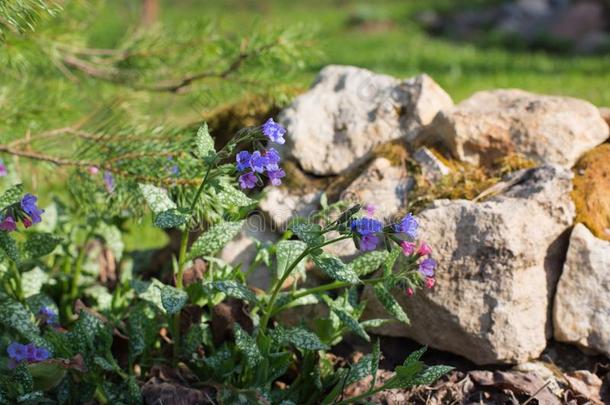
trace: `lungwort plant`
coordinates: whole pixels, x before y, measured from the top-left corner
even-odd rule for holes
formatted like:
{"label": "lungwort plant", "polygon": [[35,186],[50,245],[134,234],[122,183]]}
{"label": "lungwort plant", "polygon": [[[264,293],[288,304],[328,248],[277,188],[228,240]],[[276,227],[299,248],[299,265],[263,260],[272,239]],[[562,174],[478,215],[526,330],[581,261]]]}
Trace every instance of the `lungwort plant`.
{"label": "lungwort plant", "polygon": [[[310,219],[294,218],[279,243],[258,245],[257,256],[248,269],[222,261],[217,255],[242,229],[246,217],[256,205],[256,191],[266,185],[279,186],[285,176],[275,144],[284,144],[285,129],[270,118],[264,125],[242,130],[218,151],[206,126],[201,127],[191,139],[165,152],[156,150],[154,166],[126,177],[119,158],[114,166],[78,166],[70,179],[76,191],[70,203],[55,202],[43,210],[37,204],[37,198],[18,185],[9,186],[0,199],[0,349],[0,403],[139,403],[154,396],[158,374],[179,376],[168,383],[210,394],[210,400],[221,403],[336,404],[363,402],[377,391],[431,383],[450,370],[444,366],[427,367],[420,361],[424,348],[410,355],[390,379],[381,384],[376,381],[381,354],[379,341],[372,342],[372,350],[353,365],[337,362],[330,352],[349,332],[371,342],[370,329],[391,321],[408,322],[408,317],[391,293],[397,291],[411,296],[419,287],[433,288],[435,264],[428,244],[416,242],[418,223],[410,214],[395,223],[376,220],[374,207],[323,203],[323,210]],[[137,256],[123,251],[122,232],[125,217],[140,217],[144,203],[149,207],[155,226],[180,235],[178,248],[171,265],[171,278],[138,272]],[[369,288],[394,319],[361,319],[366,303],[359,298],[362,288]],[[286,314],[308,305],[325,306],[329,311],[304,324],[283,323]],[[362,254],[348,264],[328,252],[327,247],[351,239]],[[271,287],[266,291],[248,287],[245,274],[261,266],[271,273]],[[344,388],[371,375],[370,390],[355,398],[343,398]],[[305,288],[302,282],[312,267],[326,274],[326,282]],[[1,164],[5,181],[14,168]]]}

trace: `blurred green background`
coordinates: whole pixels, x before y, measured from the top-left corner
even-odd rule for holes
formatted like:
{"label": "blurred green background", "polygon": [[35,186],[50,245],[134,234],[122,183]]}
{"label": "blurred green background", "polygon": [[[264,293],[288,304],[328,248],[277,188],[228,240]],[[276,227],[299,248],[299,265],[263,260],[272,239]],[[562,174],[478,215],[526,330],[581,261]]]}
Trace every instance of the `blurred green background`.
{"label": "blurred green background", "polygon": [[[586,99],[598,105],[610,105],[610,55],[584,56],[507,48],[505,43],[488,42],[483,46],[428,35],[418,21],[418,16],[423,12],[433,10],[441,12],[490,5],[498,1],[446,0],[378,0],[374,1],[328,0],[297,1],[293,0],[165,0],[160,2],[158,19],[167,24],[187,19],[215,20],[223,28],[236,34],[247,33],[256,25],[288,25],[303,24],[313,35],[312,48],[320,52],[296,78],[291,78],[291,82],[299,86],[308,86],[321,68],[328,64],[346,64],[359,66],[400,77],[407,77],[423,72],[427,73],[443,86],[457,102],[475,92],[483,89],[515,87],[537,92],[574,96]],[[139,17],[140,8],[132,3],[120,2],[114,6],[123,9],[118,20],[115,7],[109,7],[107,15],[100,19],[98,35],[112,45],[113,35],[121,35],[125,22]]]}

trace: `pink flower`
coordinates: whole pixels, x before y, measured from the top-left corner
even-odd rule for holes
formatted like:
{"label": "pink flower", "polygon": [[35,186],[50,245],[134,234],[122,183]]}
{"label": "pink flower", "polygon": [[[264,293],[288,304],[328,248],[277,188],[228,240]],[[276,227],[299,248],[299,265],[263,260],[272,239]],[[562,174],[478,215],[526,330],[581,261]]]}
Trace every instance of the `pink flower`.
{"label": "pink flower", "polygon": [[414,290],[410,287],[406,289],[406,294],[409,298],[410,297],[414,295]]}
{"label": "pink flower", "polygon": [[402,249],[405,256],[409,256],[413,254],[414,253],[416,248],[416,244],[414,242],[404,241],[400,243],[400,245]]}
{"label": "pink flower", "polygon": [[435,278],[431,277],[427,277],[425,281],[425,287],[429,289],[433,288],[434,287],[436,282]]}
{"label": "pink flower", "polygon": [[13,217],[9,216],[6,216],[0,223],[0,230],[11,232],[16,230],[16,223]]}
{"label": "pink flower", "polygon": [[25,217],[22,221],[25,227],[26,228],[30,228],[28,227],[32,226],[32,222],[29,218]]}
{"label": "pink flower", "polygon": [[363,208],[363,209],[369,217],[372,217],[374,214],[376,210],[376,206],[373,204],[366,204]]}
{"label": "pink flower", "polygon": [[426,242],[422,242],[419,247],[417,251],[418,255],[422,256],[426,256],[431,254],[432,252],[432,248]]}
{"label": "pink flower", "polygon": [[96,175],[99,171],[99,169],[95,166],[91,166],[88,168],[89,174],[94,175]]}

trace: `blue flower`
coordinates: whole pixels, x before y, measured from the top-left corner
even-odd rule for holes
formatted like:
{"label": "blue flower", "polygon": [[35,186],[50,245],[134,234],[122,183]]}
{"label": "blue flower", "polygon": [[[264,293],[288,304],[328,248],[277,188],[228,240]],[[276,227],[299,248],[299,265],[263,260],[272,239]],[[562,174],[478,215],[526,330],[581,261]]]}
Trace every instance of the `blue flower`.
{"label": "blue flower", "polygon": [[268,172],[267,174],[273,186],[278,186],[282,184],[281,178],[285,177],[286,175],[287,174],[283,170],[278,168],[277,170],[273,170],[269,171]]}
{"label": "blue flower", "polygon": [[37,197],[33,195],[28,193],[22,198],[21,203],[21,207],[24,212],[29,216],[34,224],[41,222],[42,218],[41,219],[41,214],[45,212],[37,207]]}
{"label": "blue flower", "polygon": [[285,140],[283,137],[287,130],[277,123],[270,117],[265,123],[262,128],[264,135],[268,137],[272,141],[279,144],[284,144]]}
{"label": "blue flower", "polygon": [[103,177],[105,187],[108,193],[112,193],[114,191],[115,187],[115,182],[113,177],[110,171],[105,171]]}
{"label": "blue flower", "polygon": [[379,238],[376,236],[372,234],[368,234],[368,235],[363,236],[360,242],[359,246],[361,251],[371,251],[376,249],[379,242]]}
{"label": "blue flower", "polygon": [[57,323],[57,315],[52,308],[44,306],[42,306],[39,311],[39,315],[41,315],[47,324],[52,325]]}
{"label": "blue flower", "polygon": [[237,164],[236,166],[237,170],[241,172],[244,171],[250,167],[251,154],[247,151],[240,151],[236,156],[236,160]]}
{"label": "blue flower", "polygon": [[267,171],[272,171],[280,169],[279,168],[279,163],[281,159],[279,154],[274,148],[270,148],[264,152],[264,156],[267,158],[268,162],[266,166]]}
{"label": "blue flower", "polygon": [[252,155],[250,161],[250,166],[254,172],[263,173],[269,161],[268,158],[259,151],[255,151]]}
{"label": "blue flower", "polygon": [[34,362],[40,362],[49,359],[50,355],[49,351],[42,347],[40,347],[35,349],[32,357],[28,359],[29,361]]}
{"label": "blue flower", "polygon": [[239,179],[240,187],[243,189],[251,189],[255,187],[258,180],[257,176],[253,173],[251,171],[240,176]]}
{"label": "blue flower", "polygon": [[6,166],[3,161],[3,160],[0,159],[0,177],[3,177],[8,175],[8,172]]}
{"label": "blue flower", "polygon": [[410,212],[409,214],[402,219],[400,223],[395,225],[394,228],[396,232],[403,233],[413,239],[417,237],[418,224],[416,220]]}
{"label": "blue flower", "polygon": [[180,172],[179,166],[175,165],[173,165],[170,169],[170,173],[174,176],[178,176]]}
{"label": "blue flower", "polygon": [[352,221],[351,226],[352,230],[355,231],[362,236],[373,235],[371,234],[382,232],[383,225],[380,221],[366,217],[356,219]]}
{"label": "blue flower", "polygon": [[434,275],[434,268],[435,270],[437,264],[435,260],[431,258],[426,258],[420,262],[419,269],[419,270],[424,276],[429,277],[433,277]]}
{"label": "blue flower", "polygon": [[11,359],[17,361],[15,362],[20,362],[26,359],[27,358],[26,347],[26,346],[16,342],[12,342],[7,348],[7,353]]}

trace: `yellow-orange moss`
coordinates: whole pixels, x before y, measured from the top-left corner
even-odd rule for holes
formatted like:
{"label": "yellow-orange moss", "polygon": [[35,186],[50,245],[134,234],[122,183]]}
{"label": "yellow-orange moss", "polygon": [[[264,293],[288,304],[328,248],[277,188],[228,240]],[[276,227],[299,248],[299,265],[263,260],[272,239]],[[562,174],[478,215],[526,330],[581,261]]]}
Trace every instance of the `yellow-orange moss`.
{"label": "yellow-orange moss", "polygon": [[596,236],[602,239],[610,240],[610,144],[606,143],[599,146],[590,151],[583,156],[576,165],[573,170],[574,174],[572,198],[576,207],[576,221],[585,224],[592,232]]}

